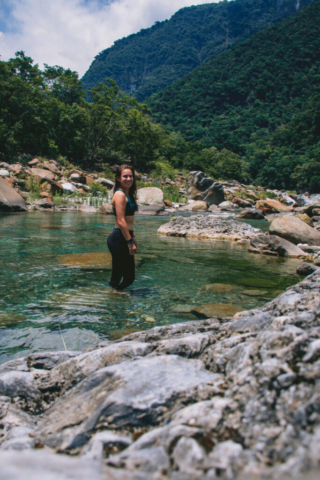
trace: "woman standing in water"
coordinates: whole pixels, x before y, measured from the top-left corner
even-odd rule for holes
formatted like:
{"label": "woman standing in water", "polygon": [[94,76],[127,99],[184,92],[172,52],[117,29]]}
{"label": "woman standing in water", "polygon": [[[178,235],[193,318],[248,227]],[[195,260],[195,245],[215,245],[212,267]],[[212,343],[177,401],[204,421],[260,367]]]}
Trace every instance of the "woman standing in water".
{"label": "woman standing in water", "polygon": [[128,165],[119,166],[116,172],[115,179],[114,193],[112,201],[113,211],[116,218],[115,227],[108,239],[107,243],[112,256],[112,275],[109,283],[111,287],[122,290],[132,284],[135,278],[135,266],[134,255],[136,254],[138,245],[134,233],[134,214],[137,209],[136,196],[137,191],[135,175],[133,167]]}

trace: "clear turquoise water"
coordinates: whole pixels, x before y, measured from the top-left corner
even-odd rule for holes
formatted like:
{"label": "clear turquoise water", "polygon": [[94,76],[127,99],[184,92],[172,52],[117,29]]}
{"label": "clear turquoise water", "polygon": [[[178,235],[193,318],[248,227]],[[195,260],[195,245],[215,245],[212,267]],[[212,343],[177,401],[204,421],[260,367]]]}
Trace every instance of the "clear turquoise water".
{"label": "clear turquoise water", "polygon": [[[107,252],[107,238],[113,227],[114,218],[95,214],[59,213],[44,212],[25,214],[0,214],[0,260],[1,264],[0,287],[0,363],[38,351],[88,348],[107,338],[115,339],[131,331],[199,318],[192,311],[202,305],[219,303],[250,309],[262,305],[299,280],[295,272],[298,261],[267,257],[248,253],[246,247],[227,242],[166,237],[157,234],[157,230],[162,223],[168,221],[168,217],[137,217],[135,231],[139,241],[140,262],[135,283],[123,294],[113,292],[108,286],[110,271],[103,266],[88,269],[67,267],[61,263],[61,255],[84,253]],[[236,289],[226,293],[211,293],[200,288],[214,283],[236,285]],[[268,223],[255,221],[250,224],[266,230]],[[243,292],[254,289],[260,291],[260,296],[249,296]]]}

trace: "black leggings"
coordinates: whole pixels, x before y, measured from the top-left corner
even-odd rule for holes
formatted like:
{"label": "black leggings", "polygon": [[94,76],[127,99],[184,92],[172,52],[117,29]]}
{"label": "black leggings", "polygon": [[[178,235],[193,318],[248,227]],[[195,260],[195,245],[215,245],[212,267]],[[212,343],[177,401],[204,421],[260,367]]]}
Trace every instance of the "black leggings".
{"label": "black leggings", "polygon": [[[135,279],[135,264],[134,255],[130,255],[128,245],[126,240],[121,232],[120,228],[114,228],[107,241],[108,247],[112,255],[112,273],[110,285],[114,288],[121,290],[131,285]],[[130,231],[131,237],[134,231]]]}

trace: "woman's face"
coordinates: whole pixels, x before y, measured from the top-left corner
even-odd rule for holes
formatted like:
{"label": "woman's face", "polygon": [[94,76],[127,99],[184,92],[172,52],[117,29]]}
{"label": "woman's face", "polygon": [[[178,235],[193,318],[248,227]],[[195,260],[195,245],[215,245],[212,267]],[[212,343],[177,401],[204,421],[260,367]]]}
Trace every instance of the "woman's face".
{"label": "woman's face", "polygon": [[131,170],[129,169],[125,169],[121,172],[120,183],[121,187],[124,188],[128,189],[132,186],[133,182],[133,175]]}

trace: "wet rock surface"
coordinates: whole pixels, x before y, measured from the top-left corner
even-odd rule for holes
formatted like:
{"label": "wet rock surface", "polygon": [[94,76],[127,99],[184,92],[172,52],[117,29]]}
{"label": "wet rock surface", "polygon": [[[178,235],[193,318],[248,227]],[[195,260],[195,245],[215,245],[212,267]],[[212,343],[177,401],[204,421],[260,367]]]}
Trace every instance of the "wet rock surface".
{"label": "wet rock surface", "polygon": [[207,238],[220,240],[218,239],[235,240],[249,239],[263,233],[262,231],[247,224],[230,219],[226,220],[217,218],[213,216],[205,216],[197,215],[188,218],[180,217],[171,220],[170,222],[163,225],[158,229],[158,233],[164,235],[186,237],[186,236]]}
{"label": "wet rock surface", "polygon": [[24,199],[2,178],[0,178],[0,212],[26,211],[26,204]]}
{"label": "wet rock surface", "polygon": [[236,313],[234,317],[213,318],[159,327],[146,331],[133,333],[117,341],[105,341],[84,352],[52,352],[35,354],[3,364],[0,368],[0,478],[11,479],[30,478],[71,479],[76,478],[140,480],[172,480],[257,478],[304,477],[310,471],[320,468],[320,273],[320,269],[260,309]]}

